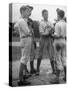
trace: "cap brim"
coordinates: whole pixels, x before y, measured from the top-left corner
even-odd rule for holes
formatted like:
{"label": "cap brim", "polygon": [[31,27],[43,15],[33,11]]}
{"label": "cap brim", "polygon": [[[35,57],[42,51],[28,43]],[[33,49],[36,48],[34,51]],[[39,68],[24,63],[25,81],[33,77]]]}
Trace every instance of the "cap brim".
{"label": "cap brim", "polygon": [[27,8],[31,8],[29,9],[33,10],[33,7],[28,5],[27,4]]}

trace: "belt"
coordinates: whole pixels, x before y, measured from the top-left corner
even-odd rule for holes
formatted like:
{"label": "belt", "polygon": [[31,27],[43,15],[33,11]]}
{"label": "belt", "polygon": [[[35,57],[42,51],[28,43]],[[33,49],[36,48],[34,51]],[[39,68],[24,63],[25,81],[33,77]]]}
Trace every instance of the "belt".
{"label": "belt", "polygon": [[66,41],[66,37],[55,37],[55,39],[65,39]]}
{"label": "belt", "polygon": [[20,38],[27,38],[32,36],[28,35],[27,36],[23,36]]}
{"label": "belt", "polygon": [[50,36],[48,35],[41,35],[42,38],[46,38]]}

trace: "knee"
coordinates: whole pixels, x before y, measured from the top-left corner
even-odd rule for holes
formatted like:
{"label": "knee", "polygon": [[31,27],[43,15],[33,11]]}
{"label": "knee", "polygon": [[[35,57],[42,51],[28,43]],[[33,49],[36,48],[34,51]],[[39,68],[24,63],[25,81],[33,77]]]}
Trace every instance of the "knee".
{"label": "knee", "polygon": [[25,65],[27,64],[28,60],[28,58],[26,57],[21,57],[20,62],[21,63]]}

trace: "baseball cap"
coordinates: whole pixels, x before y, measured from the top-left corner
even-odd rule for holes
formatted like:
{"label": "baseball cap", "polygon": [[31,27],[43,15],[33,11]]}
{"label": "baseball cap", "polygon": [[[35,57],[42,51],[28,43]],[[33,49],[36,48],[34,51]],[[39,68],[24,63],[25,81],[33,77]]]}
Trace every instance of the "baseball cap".
{"label": "baseball cap", "polygon": [[31,8],[29,9],[33,10],[33,7],[29,5],[27,5],[26,8]]}
{"label": "baseball cap", "polygon": [[22,7],[21,5],[20,12],[21,14],[23,9],[24,12],[25,10],[31,8],[29,9],[33,10],[33,7],[28,5],[23,5]]}

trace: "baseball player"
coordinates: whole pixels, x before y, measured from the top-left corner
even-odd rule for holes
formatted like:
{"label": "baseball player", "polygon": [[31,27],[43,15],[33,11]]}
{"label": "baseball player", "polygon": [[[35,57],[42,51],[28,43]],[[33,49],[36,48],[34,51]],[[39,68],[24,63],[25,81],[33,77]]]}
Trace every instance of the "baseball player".
{"label": "baseball player", "polygon": [[58,22],[56,23],[55,27],[55,31],[54,35],[55,39],[53,44],[55,53],[55,58],[57,66],[57,70],[55,82],[52,83],[59,83],[60,71],[64,70],[64,74],[65,73],[63,80],[64,79],[65,82],[66,80],[66,21],[65,23],[64,18],[65,12],[63,10],[59,10],[57,13]]}
{"label": "baseball player", "polygon": [[22,6],[20,9],[20,11],[21,17],[15,25],[15,29],[18,29],[20,34],[20,39],[21,49],[21,53],[20,66],[19,74],[19,78],[20,82],[19,80],[19,85],[29,85],[30,83],[31,82],[27,82],[26,79],[27,77],[28,79],[29,75],[27,75],[27,62],[28,62],[30,58],[30,54],[31,48],[32,39],[31,34],[32,36],[31,31],[31,29],[28,25],[28,19],[31,14],[31,13],[33,9],[33,7],[26,5],[28,6]]}
{"label": "baseball player", "polygon": [[43,55],[44,46],[46,46],[46,51],[47,49],[49,55],[51,66],[54,74],[54,64],[53,59],[54,61],[53,54],[54,56],[53,49],[53,45],[52,44],[53,40],[50,35],[54,30],[53,27],[52,23],[48,21],[48,12],[45,8],[42,12],[43,19],[40,23],[39,28],[41,37],[40,40],[40,44],[39,57],[37,61],[37,75],[39,75],[40,70],[40,66]]}

